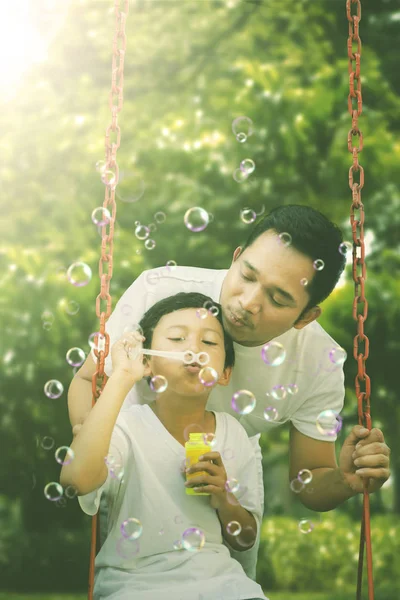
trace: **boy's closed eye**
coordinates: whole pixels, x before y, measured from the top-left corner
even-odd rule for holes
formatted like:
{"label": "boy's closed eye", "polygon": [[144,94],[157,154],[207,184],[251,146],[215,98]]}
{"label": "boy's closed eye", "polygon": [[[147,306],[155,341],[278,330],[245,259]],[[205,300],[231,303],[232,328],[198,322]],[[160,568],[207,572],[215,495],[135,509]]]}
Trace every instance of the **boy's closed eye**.
{"label": "boy's closed eye", "polygon": [[[204,343],[210,345],[214,345],[214,346],[218,345],[217,343],[206,340],[202,340],[203,342]],[[179,338],[166,338],[172,341],[181,341],[185,339],[181,337]]]}

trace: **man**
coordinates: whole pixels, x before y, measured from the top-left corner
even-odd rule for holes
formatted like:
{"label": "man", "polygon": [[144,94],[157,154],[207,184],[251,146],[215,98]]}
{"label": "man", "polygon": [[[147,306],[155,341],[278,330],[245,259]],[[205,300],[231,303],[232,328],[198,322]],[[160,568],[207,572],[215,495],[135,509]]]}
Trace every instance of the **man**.
{"label": "man", "polygon": [[[341,253],[342,235],[338,227],[319,212],[307,206],[289,205],[276,208],[258,222],[244,246],[236,248],[229,270],[202,269],[193,267],[164,268],[143,272],[119,300],[106,325],[111,345],[140,320],[142,314],[157,301],[179,292],[201,292],[222,305],[223,324],[234,340],[236,363],[228,386],[212,390],[206,409],[230,413],[243,425],[259,459],[259,493],[263,504],[262,458],[259,443],[259,435],[290,420],[289,469],[292,481],[302,468],[311,471],[313,493],[307,493],[307,486],[297,495],[305,506],[316,511],[329,511],[363,490],[363,481],[353,461],[358,460],[357,466],[366,469],[362,475],[370,478],[369,489],[376,492],[389,477],[389,449],[380,430],[363,431],[356,425],[344,442],[337,465],[335,450],[336,432],[331,429],[327,432],[320,425],[322,411],[330,410],[340,414],[344,401],[344,376],[341,361],[336,359],[338,345],[317,322],[322,310],[318,305],[332,292],[345,266],[345,256]],[[76,374],[69,389],[68,401],[71,424],[75,433],[91,409],[91,378],[96,369],[94,352]],[[122,408],[154,401],[155,395],[144,380],[130,391]],[[254,578],[259,538],[253,548],[237,557],[248,575]],[[106,375],[112,374],[111,356],[105,362]],[[241,394],[232,402],[233,395],[244,389],[251,395]],[[361,439],[361,447],[354,448]]]}

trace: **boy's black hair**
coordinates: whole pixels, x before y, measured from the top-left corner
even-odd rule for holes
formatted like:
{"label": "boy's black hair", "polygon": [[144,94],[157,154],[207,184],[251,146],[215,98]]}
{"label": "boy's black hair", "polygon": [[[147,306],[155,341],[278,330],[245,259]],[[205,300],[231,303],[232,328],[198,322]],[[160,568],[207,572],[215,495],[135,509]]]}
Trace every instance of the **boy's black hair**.
{"label": "boy's black hair", "polygon": [[318,211],[308,206],[290,204],[274,208],[255,225],[243,248],[242,252],[247,248],[262,234],[268,230],[273,230],[277,233],[289,233],[292,239],[290,246],[309,257],[313,262],[318,259],[322,259],[326,266],[320,271],[316,271],[311,282],[305,288],[311,298],[299,317],[300,318],[306,311],[320,303],[328,297],[335,287],[346,264],[346,256],[339,251],[339,247],[343,240],[343,236],[339,227]]}
{"label": "boy's black hair", "polygon": [[222,327],[224,336],[225,356],[225,361],[224,368],[233,367],[235,362],[235,356],[232,338],[224,328],[222,318],[221,308],[220,304],[212,300],[211,298],[197,292],[187,293],[182,292],[161,300],[148,309],[140,321],[139,324],[142,329],[145,340],[143,344],[143,348],[151,348],[153,333],[160,320],[163,316],[182,309],[191,308],[203,309],[205,302],[212,302],[213,306],[218,307],[218,313],[215,318],[219,321]]}

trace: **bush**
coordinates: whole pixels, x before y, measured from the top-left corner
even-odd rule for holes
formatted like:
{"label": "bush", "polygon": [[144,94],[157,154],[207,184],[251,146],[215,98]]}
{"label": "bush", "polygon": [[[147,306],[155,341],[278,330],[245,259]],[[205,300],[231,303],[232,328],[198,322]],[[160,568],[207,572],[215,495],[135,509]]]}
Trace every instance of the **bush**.
{"label": "bush", "polygon": [[[297,521],[287,517],[276,517],[263,519],[257,573],[257,580],[263,588],[271,590],[336,592],[338,596],[348,597],[348,589],[356,587],[358,566],[360,523],[354,522],[344,515],[329,516],[325,513],[321,515],[321,522],[314,522],[314,528],[309,534],[303,534],[299,529]],[[377,591],[375,600],[394,600],[400,598],[400,574],[395,561],[400,555],[400,525],[398,520],[395,524],[390,516],[376,516],[371,523],[373,568],[374,586]],[[367,571],[365,554],[364,565],[363,590],[367,591]]]}

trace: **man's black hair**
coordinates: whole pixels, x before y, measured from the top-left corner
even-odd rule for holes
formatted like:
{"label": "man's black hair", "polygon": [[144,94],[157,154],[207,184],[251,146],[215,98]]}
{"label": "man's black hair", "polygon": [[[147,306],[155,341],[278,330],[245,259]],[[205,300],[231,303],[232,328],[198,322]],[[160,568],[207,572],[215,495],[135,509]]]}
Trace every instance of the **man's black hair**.
{"label": "man's black hair", "polygon": [[274,230],[277,234],[288,233],[292,238],[290,246],[307,256],[313,261],[320,259],[324,261],[325,267],[320,271],[315,271],[313,278],[305,288],[310,296],[310,300],[298,319],[308,310],[317,305],[327,298],[335,287],[346,264],[346,256],[341,253],[339,248],[344,239],[339,227],[325,217],[322,213],[311,207],[302,205],[289,204],[275,208],[262,218],[254,227],[243,248],[242,252],[247,248],[262,234],[268,230]]}
{"label": "man's black hair", "polygon": [[223,329],[225,352],[225,361],[224,368],[233,367],[235,362],[235,356],[233,344],[233,340],[223,326],[221,308],[220,304],[214,301],[210,298],[200,293],[186,293],[182,292],[161,300],[156,303],[146,311],[139,324],[143,331],[145,339],[142,347],[150,349],[152,343],[153,333],[160,320],[163,316],[182,309],[191,308],[202,309],[206,302],[210,302],[218,309],[218,313],[215,318],[219,321]]}

